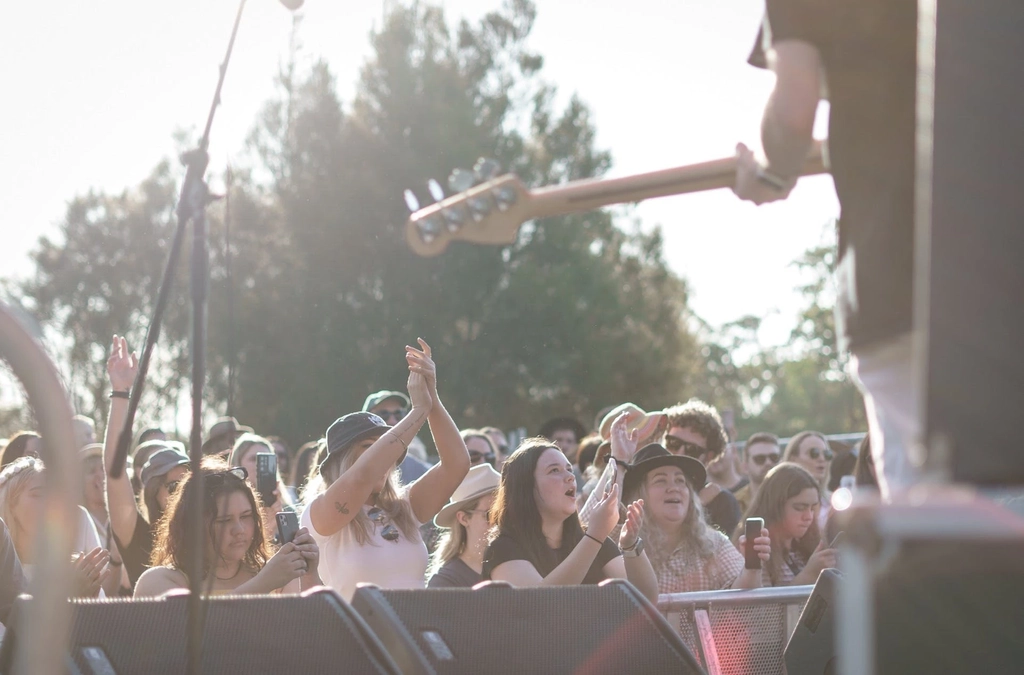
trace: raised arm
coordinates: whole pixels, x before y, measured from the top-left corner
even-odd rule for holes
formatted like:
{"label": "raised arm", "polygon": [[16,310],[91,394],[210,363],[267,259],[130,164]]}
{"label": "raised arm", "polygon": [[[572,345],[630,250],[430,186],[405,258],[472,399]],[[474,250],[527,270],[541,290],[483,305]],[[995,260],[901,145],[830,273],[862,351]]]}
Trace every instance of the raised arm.
{"label": "raised arm", "polygon": [[492,571],[491,576],[492,580],[505,581],[517,587],[577,585],[582,583],[599,552],[603,543],[618,522],[618,488],[614,484],[592,512],[588,532],[562,562],[544,578],[528,560],[512,560],[497,565]]}
{"label": "raised arm", "polygon": [[336,534],[353,519],[379,482],[397,462],[426,420],[431,408],[431,399],[424,376],[413,371],[409,376],[408,387],[412,408],[408,415],[369,446],[348,470],[309,504],[310,520],[317,533],[325,537]]}
{"label": "raised arm", "polygon": [[437,392],[436,371],[430,346],[423,339],[417,339],[422,351],[408,346],[406,356],[411,372],[423,375],[426,380],[432,403],[428,419],[429,427],[439,454],[439,463],[432,467],[410,487],[410,502],[417,520],[422,523],[429,522],[446,503],[468,473],[470,462],[467,448],[454,421],[439,399]]}
{"label": "raised arm", "polygon": [[[119,436],[127,418],[128,400],[124,398],[112,397],[105,434],[103,455],[104,459],[105,492],[111,529],[124,547],[130,546],[137,519],[138,509],[134,493],[126,471],[118,478],[110,478],[110,473]],[[108,378],[113,391],[128,392],[131,387],[136,375],[138,363],[136,355],[130,352],[125,339],[115,335],[113,339],[112,351],[107,363]]]}
{"label": "raised arm", "polygon": [[640,525],[643,517],[643,500],[637,500],[628,506],[626,520],[619,536],[619,546],[624,552],[623,556],[617,557],[605,565],[604,571],[607,577],[626,579],[638,589],[652,604],[657,604],[659,591],[657,578],[647,554],[642,551],[637,555],[627,555],[627,552],[634,552],[639,542]]}

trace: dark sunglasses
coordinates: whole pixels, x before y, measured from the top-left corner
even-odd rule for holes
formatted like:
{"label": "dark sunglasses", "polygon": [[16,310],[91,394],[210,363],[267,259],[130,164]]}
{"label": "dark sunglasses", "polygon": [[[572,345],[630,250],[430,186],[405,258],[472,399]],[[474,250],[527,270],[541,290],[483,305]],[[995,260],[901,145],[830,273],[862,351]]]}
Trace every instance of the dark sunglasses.
{"label": "dark sunglasses", "polygon": [[671,435],[665,435],[665,447],[674,454],[679,454],[680,450],[685,456],[698,459],[710,453],[707,449],[699,445],[684,440],[678,437]]}
{"label": "dark sunglasses", "polygon": [[376,414],[383,419],[393,419],[400,422],[407,414],[409,410],[402,408],[398,409],[386,410],[379,410]]}
{"label": "dark sunglasses", "polygon": [[378,524],[383,526],[381,533],[382,538],[393,543],[397,543],[399,538],[400,534],[396,527],[391,523],[386,513],[380,507],[374,506],[367,513],[368,518],[375,523],[375,529]]}
{"label": "dark sunglasses", "polygon": [[469,457],[471,461],[471,465],[477,465],[483,463],[487,463],[493,465],[496,459],[494,454],[489,452],[485,454],[471,450],[469,453]]}
{"label": "dark sunglasses", "polygon": [[811,448],[808,452],[808,456],[813,460],[818,459],[822,454],[827,461],[831,461],[834,455],[832,451],[828,449]]}
{"label": "dark sunglasses", "polygon": [[766,461],[776,465],[780,459],[780,453],[769,453],[771,454],[764,455],[752,456],[751,459],[755,465],[760,466],[764,465]]}

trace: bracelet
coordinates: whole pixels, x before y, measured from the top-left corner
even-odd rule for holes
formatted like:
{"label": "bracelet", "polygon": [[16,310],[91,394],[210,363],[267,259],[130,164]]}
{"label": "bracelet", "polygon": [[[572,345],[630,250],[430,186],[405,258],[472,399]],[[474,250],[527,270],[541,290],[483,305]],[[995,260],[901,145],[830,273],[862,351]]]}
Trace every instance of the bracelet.
{"label": "bracelet", "polygon": [[584,536],[589,538],[593,540],[599,544],[599,545],[603,546],[603,542],[595,537],[591,535],[587,532],[584,532]]}
{"label": "bracelet", "polygon": [[403,446],[406,451],[408,451],[408,446],[406,442],[396,433],[392,432],[390,432],[392,436],[398,440]]}
{"label": "bracelet", "polygon": [[785,191],[790,185],[793,179],[786,179],[774,173],[763,167],[758,167],[756,174],[757,180],[779,192]]}
{"label": "bracelet", "polygon": [[117,391],[115,390],[110,393],[108,397],[112,399],[117,398],[130,399],[130,391]]}

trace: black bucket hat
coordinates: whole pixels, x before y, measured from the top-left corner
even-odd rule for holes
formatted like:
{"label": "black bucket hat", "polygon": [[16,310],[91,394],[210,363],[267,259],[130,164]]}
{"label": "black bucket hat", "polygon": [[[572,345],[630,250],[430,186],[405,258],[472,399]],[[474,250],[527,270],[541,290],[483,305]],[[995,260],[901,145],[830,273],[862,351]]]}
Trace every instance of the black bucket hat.
{"label": "black bucket hat", "polygon": [[[320,465],[321,471],[328,460],[344,452],[355,442],[371,437],[379,437],[392,428],[382,418],[375,414],[367,412],[354,412],[343,416],[330,425],[326,433],[327,447],[327,454]],[[406,453],[405,451],[398,461],[399,465],[405,459]]]}
{"label": "black bucket hat", "polygon": [[672,454],[660,444],[655,443],[648,445],[635,453],[632,463],[627,465],[623,483],[622,500],[626,500],[626,495],[631,495],[650,471],[660,467],[669,465],[676,466],[682,470],[694,489],[698,491],[704,487],[707,479],[706,467],[699,461],[690,457]]}

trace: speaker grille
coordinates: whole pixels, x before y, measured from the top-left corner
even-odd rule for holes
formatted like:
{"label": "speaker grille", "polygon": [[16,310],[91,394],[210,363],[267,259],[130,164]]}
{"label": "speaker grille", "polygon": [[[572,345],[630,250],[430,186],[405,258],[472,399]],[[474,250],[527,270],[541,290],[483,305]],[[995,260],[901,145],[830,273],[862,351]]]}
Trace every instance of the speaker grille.
{"label": "speaker grille", "polygon": [[[494,673],[572,673],[603,674],[676,672],[701,672],[667,623],[656,621],[635,597],[633,588],[614,584],[606,586],[583,586],[535,589],[488,588],[415,591],[372,591],[381,595],[401,619],[439,675]],[[445,658],[444,649],[450,650],[451,658]]]}
{"label": "speaker grille", "polygon": [[[351,611],[332,593],[324,592],[307,596],[265,596],[212,598],[208,604],[203,655],[203,673],[274,673],[335,671],[340,668],[353,673],[392,673],[395,667],[378,657],[373,648],[374,641],[362,634],[361,624],[346,613]],[[72,657],[83,672],[95,672],[89,663],[95,664],[95,648],[101,649],[117,674],[180,675],[186,666],[186,597],[146,601],[111,600],[73,601]]]}

